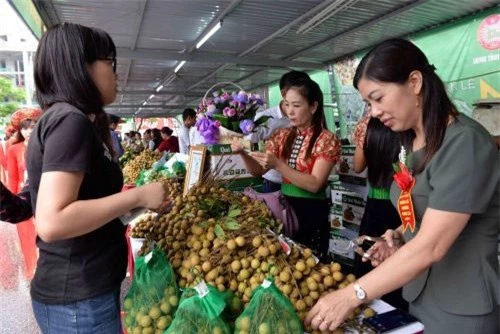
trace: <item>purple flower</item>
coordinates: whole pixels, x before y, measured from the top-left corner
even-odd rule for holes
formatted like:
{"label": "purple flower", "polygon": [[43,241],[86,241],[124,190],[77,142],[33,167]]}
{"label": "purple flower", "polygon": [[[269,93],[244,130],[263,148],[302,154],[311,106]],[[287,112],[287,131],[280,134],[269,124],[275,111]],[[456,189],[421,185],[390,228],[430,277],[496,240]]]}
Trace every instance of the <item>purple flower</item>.
{"label": "purple flower", "polygon": [[219,137],[219,129],[216,122],[218,122],[205,117],[201,118],[197,121],[196,126],[200,134],[204,139],[205,144],[214,144],[218,143]]}
{"label": "purple flower", "polygon": [[201,134],[202,133],[208,129],[210,127],[211,123],[210,119],[206,118],[207,117],[203,117],[199,119],[198,119],[195,126]]}
{"label": "purple flower", "polygon": [[241,91],[240,91],[235,98],[239,103],[244,103],[244,104],[248,103],[248,96],[245,92]]}
{"label": "purple flower", "polygon": [[230,106],[237,106],[238,105],[238,101],[237,101],[233,99],[233,100],[230,101]]}
{"label": "purple flower", "polygon": [[238,109],[245,111],[244,110],[246,109],[246,104],[242,102],[241,101],[238,105]]}
{"label": "purple flower", "polygon": [[252,120],[248,119],[244,120],[242,120],[239,125],[240,128],[244,134],[248,134],[252,132],[255,126],[254,122]]}
{"label": "purple flower", "polygon": [[216,126],[218,129],[221,125],[220,121],[216,120],[214,123],[215,128]]}
{"label": "purple flower", "polygon": [[236,110],[233,108],[231,108],[227,107],[226,114],[224,114],[228,117],[234,117],[236,114]]}
{"label": "purple flower", "polygon": [[218,97],[215,97],[214,102],[216,104],[220,103],[221,101],[222,100]]}
{"label": "purple flower", "polygon": [[228,100],[232,97],[231,96],[229,93],[225,92],[224,92],[221,97],[223,100]]}
{"label": "purple flower", "polygon": [[230,107],[225,107],[223,110],[223,114],[224,116],[228,116],[228,112],[230,109]]}
{"label": "purple flower", "polygon": [[212,94],[214,97],[218,97],[219,96],[219,92],[218,91],[214,91],[216,92],[212,92],[214,93]]}

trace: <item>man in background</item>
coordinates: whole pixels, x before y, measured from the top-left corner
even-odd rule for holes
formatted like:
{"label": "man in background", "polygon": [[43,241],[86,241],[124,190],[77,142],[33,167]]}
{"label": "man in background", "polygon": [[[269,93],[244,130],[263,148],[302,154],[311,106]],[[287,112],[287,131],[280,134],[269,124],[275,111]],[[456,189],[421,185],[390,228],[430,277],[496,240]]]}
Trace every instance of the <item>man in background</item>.
{"label": "man in background", "polygon": [[189,154],[189,147],[196,143],[191,143],[191,139],[193,136],[193,134],[190,134],[194,128],[196,121],[196,113],[194,109],[190,108],[186,108],[183,112],[182,116],[183,120],[183,124],[179,130],[179,139],[178,137],[179,145],[179,152],[185,154]]}
{"label": "man in background", "polygon": [[114,152],[113,160],[117,162],[118,162],[119,158],[124,154],[124,150],[121,143],[121,140],[116,130],[119,124],[124,122],[121,118],[113,114],[108,114],[110,133],[111,138],[113,146]]}

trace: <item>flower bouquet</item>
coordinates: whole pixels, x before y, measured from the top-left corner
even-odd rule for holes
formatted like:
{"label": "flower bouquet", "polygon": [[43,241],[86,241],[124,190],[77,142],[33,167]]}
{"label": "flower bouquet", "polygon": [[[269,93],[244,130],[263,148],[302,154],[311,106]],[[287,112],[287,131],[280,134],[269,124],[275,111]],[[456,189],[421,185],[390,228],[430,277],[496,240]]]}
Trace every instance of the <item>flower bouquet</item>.
{"label": "flower bouquet", "polygon": [[[258,95],[245,92],[241,88],[232,83],[220,83],[211,87],[207,92],[198,107],[199,116],[196,125],[199,132],[204,139],[206,144],[210,144],[221,143],[225,138],[242,137],[251,133],[259,126],[263,125],[270,117],[266,116],[260,118],[256,121],[254,121],[257,111],[263,104],[262,98]],[[209,92],[216,86],[223,84],[232,84],[239,88],[241,91],[231,93],[222,89],[213,92],[211,97],[207,97]]]}

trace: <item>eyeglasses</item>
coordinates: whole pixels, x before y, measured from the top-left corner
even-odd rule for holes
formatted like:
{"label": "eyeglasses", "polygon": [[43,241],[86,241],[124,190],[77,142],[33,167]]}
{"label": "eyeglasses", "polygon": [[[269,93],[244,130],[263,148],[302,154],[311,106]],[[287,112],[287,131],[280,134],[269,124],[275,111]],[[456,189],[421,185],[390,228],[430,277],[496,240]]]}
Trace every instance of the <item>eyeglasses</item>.
{"label": "eyeglasses", "polygon": [[98,58],[98,60],[106,61],[110,62],[110,63],[112,66],[113,72],[116,73],[116,64],[117,66],[116,58],[114,57],[105,57],[103,58]]}

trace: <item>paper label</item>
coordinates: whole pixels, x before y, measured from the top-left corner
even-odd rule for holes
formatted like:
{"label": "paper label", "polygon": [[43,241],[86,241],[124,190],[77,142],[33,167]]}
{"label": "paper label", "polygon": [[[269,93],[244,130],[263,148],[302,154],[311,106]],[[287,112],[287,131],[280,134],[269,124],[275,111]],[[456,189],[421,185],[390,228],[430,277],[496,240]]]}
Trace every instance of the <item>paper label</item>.
{"label": "paper label", "polygon": [[209,292],[208,286],[207,285],[205,281],[201,281],[195,288],[195,289],[198,293],[199,297],[202,298],[208,294]]}
{"label": "paper label", "polygon": [[145,262],[146,264],[152,259],[153,253],[154,252],[152,252],[148,253],[145,257]]}
{"label": "paper label", "polygon": [[265,279],[261,285],[262,287],[267,289],[268,288],[271,286],[272,282],[266,279]]}

